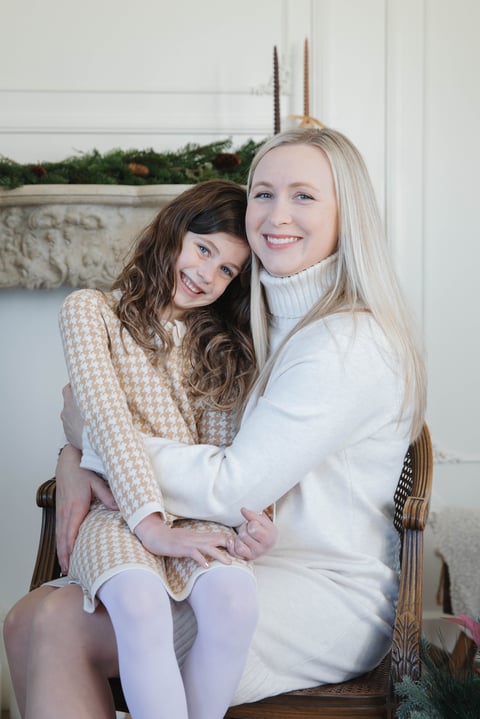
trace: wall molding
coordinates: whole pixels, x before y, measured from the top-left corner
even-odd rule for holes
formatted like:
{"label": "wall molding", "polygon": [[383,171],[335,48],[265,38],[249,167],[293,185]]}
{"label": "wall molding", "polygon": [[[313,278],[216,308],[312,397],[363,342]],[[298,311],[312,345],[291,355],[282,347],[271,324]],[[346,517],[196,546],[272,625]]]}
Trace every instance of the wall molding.
{"label": "wall molding", "polygon": [[445,450],[440,447],[433,442],[433,452],[434,462],[437,464],[480,464],[480,457],[476,458],[458,454],[455,451]]}
{"label": "wall molding", "polygon": [[[190,92],[186,93],[76,92],[0,92],[0,134],[26,134],[59,133],[76,135],[91,134],[184,134],[193,138],[198,134],[210,134],[215,137],[235,134],[268,136],[273,131],[273,102],[271,94],[255,93],[253,89],[246,92]],[[196,110],[192,116],[192,106]]]}
{"label": "wall molding", "polygon": [[425,0],[386,0],[386,7],[386,154],[386,224],[387,234],[406,295],[422,329],[424,325],[425,302],[424,297],[425,265],[424,211],[425,139],[424,121],[425,107]]}

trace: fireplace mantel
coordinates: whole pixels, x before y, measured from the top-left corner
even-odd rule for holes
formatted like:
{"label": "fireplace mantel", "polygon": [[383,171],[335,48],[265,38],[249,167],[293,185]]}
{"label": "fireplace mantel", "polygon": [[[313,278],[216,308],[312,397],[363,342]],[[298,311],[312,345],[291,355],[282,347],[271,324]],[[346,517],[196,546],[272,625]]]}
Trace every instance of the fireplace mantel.
{"label": "fireplace mantel", "polygon": [[134,186],[112,185],[32,185],[0,192],[0,287],[22,287],[30,289],[62,287],[108,287],[118,273],[132,243],[140,231],[164,205],[185,189],[187,185],[154,185]]}

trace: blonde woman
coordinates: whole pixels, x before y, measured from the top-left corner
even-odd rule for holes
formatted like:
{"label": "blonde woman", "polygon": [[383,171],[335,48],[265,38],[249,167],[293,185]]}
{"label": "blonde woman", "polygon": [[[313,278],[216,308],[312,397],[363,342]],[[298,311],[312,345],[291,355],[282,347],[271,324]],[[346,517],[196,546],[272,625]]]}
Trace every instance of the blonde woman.
{"label": "blonde woman", "polygon": [[[298,130],[277,135],[263,146],[253,162],[248,185],[247,234],[255,259],[252,283],[252,326],[261,372],[243,414],[242,423],[231,446],[223,450],[211,445],[187,445],[164,438],[146,439],[150,454],[169,511],[235,525],[241,521],[240,507],[245,504],[257,510],[276,501],[277,545],[255,561],[260,615],[234,703],[253,701],[268,695],[322,683],[342,681],[374,667],[389,648],[398,586],[398,544],[393,525],[393,495],[408,445],[423,423],[425,396],[424,366],[387,249],[371,183],[360,154],[348,139],[332,129]],[[51,670],[59,651],[72,655],[67,646],[83,635],[87,645],[69,664],[85,679],[100,711],[105,678],[115,665],[115,646],[100,645],[92,629],[83,627],[73,603],[65,600],[54,607],[67,636],[57,640],[45,638],[46,612],[36,613],[34,638],[27,654],[34,663],[42,650]],[[62,483],[68,509],[79,494],[77,475],[65,471]],[[188,630],[188,616],[177,617],[176,631]],[[67,424],[75,424],[75,411],[71,403],[66,411]],[[63,670],[59,669],[74,696],[80,692]],[[102,632],[108,633],[108,622],[102,622]]]}

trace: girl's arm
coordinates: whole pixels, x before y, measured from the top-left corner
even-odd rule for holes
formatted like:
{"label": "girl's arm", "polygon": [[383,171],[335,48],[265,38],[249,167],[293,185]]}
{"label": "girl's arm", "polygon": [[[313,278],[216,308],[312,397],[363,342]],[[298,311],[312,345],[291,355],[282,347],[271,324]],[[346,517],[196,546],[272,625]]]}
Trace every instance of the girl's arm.
{"label": "girl's arm", "polygon": [[93,290],[82,290],[73,293],[66,298],[60,314],[60,328],[71,385],[82,416],[88,428],[91,443],[102,461],[112,490],[122,515],[132,530],[143,517],[150,513],[164,511],[163,499],[141,438],[136,430],[128,404],[111,357],[111,340],[108,329],[111,311],[107,306],[102,294]]}

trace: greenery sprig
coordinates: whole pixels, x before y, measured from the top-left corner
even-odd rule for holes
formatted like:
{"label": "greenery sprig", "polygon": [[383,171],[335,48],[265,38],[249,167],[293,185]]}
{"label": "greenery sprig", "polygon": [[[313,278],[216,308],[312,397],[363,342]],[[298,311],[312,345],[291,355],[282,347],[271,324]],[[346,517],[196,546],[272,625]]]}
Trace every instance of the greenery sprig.
{"label": "greenery sprig", "polygon": [[34,164],[21,164],[0,155],[0,187],[7,190],[28,184],[101,184],[137,185],[158,184],[193,184],[210,179],[229,179],[245,184],[250,163],[256,151],[262,143],[249,140],[235,151],[231,151],[232,143],[230,139],[203,145],[189,144],[177,151],[156,152],[152,149],[140,150],[125,150],[115,149],[104,154],[94,150],[88,153],[80,153],[61,162],[45,162]]}
{"label": "greenery sprig", "polygon": [[456,668],[449,659],[445,652],[441,652],[422,637],[421,650],[421,656],[423,664],[422,675],[420,681],[414,681],[406,676],[396,687],[397,694],[402,700],[397,710],[397,719],[478,719],[480,712],[480,674],[472,667]]}

